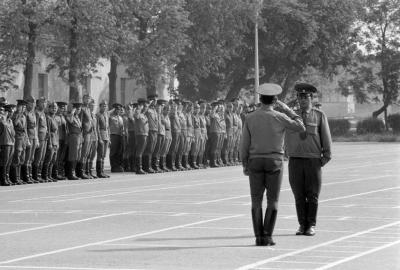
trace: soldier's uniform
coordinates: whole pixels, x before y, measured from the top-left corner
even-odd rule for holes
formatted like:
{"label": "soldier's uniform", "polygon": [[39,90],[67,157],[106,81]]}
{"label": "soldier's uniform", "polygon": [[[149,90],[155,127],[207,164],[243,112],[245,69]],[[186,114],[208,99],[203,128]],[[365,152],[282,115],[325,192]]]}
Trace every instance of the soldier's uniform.
{"label": "soldier's uniform", "polygon": [[157,120],[158,118],[158,128],[157,141],[153,154],[151,163],[153,168],[155,172],[159,173],[164,171],[160,168],[160,162],[161,152],[164,146],[165,142],[165,138],[166,132],[164,123],[162,119],[163,119],[162,111],[164,106],[166,103],[166,101],[161,99],[157,100],[157,104],[156,109],[158,115]]}
{"label": "soldier's uniform", "polygon": [[192,145],[190,151],[191,158],[190,159],[190,166],[196,169],[199,169],[198,162],[198,157],[200,153],[200,150],[202,146],[202,139],[201,122],[199,113],[200,105],[196,103],[195,105],[194,103],[194,112],[192,115],[192,119],[193,133],[194,137]]}
{"label": "soldier's uniform", "polygon": [[[27,132],[27,128],[26,117],[24,114],[24,110],[26,105],[26,101],[22,100],[17,100],[17,110],[12,117],[13,122],[14,126],[15,136],[14,152],[13,161],[10,172],[10,178],[13,183],[17,184],[32,183],[28,178],[26,183],[21,180],[21,166],[23,165],[25,158],[25,151],[28,140]],[[22,111],[18,112],[18,110],[19,109]]]}
{"label": "soldier's uniform", "polygon": [[[136,150],[135,141],[135,121],[134,116],[133,109],[131,109],[127,111],[127,120],[126,118],[127,124],[127,139],[128,137],[127,146],[127,150],[126,148],[127,155],[130,171],[134,172],[136,171],[135,160],[135,148]],[[133,107],[137,107],[137,103],[136,105],[132,105]]]}
{"label": "soldier's uniform", "polygon": [[159,116],[155,108],[155,97],[151,96],[149,96],[149,102],[152,102],[151,103],[146,113],[146,115],[148,123],[148,128],[149,128],[146,146],[143,156],[143,168],[146,172],[150,173],[154,173],[155,172],[152,168],[151,164],[152,162],[152,158],[157,142],[158,133],[159,127],[158,128],[159,120]]}
{"label": "soldier's uniform", "polygon": [[161,127],[163,127],[165,131],[164,142],[161,148],[160,153],[160,168],[165,171],[170,171],[170,169],[168,169],[167,162],[167,155],[169,151],[171,144],[172,141],[171,124],[169,116],[169,106],[168,104],[166,108],[165,106],[162,113],[160,116],[161,123]]}
{"label": "soldier's uniform", "polygon": [[34,180],[32,177],[32,164],[34,159],[36,148],[39,144],[38,140],[37,125],[36,115],[33,109],[34,99],[29,97],[26,101],[29,108],[25,112],[27,129],[28,141],[29,143],[26,144],[25,153],[25,158],[23,166],[21,166],[21,176],[23,181],[27,182],[29,181],[35,183],[39,183],[39,181]]}
{"label": "soldier's uniform", "polygon": [[[68,134],[68,156],[67,175],[68,180],[77,180],[80,178],[76,176],[76,167],[77,163],[80,159],[81,150],[82,146],[82,125],[79,114],[76,112],[72,113],[72,112],[66,115]],[[83,104],[78,102],[73,104],[74,108],[79,110],[82,105]]]}
{"label": "soldier's uniform", "polygon": [[83,139],[81,152],[79,161],[76,168],[77,176],[83,179],[90,179],[91,177],[86,174],[86,168],[92,140],[93,125],[91,113],[88,102],[91,102],[90,101],[91,97],[85,94],[84,98],[84,102],[87,102],[87,103],[82,106],[80,114],[80,118],[82,126],[82,139]]}
{"label": "soldier's uniform", "polygon": [[9,176],[10,168],[14,151],[15,133],[13,123],[11,119],[8,115],[12,115],[15,105],[9,104],[1,104],[0,107],[3,107],[5,109],[5,113],[0,116],[0,184],[3,186],[8,186],[12,185]]}
{"label": "soldier's uniform", "polygon": [[[99,137],[97,151],[96,169],[97,177],[102,178],[109,178],[109,176],[104,173],[104,161],[110,140],[110,133],[108,117],[108,112],[105,110],[103,113],[99,112],[96,115],[98,126]],[[108,104],[107,103],[104,99],[100,104],[100,106],[104,106]]]}
{"label": "soldier's uniform", "polygon": [[309,103],[307,108],[301,106],[302,100],[300,100],[300,109],[295,111],[301,116],[306,127],[306,131],[302,132],[288,132],[286,135],[286,153],[289,157],[289,181],[295,198],[297,217],[300,226],[296,233],[298,236],[303,234],[311,236],[315,234],[315,230],[318,205],[318,200],[321,188],[322,166],[326,164],[331,158],[331,146],[332,142],[327,118],[323,112],[317,109],[312,108],[311,102],[312,96],[317,90],[314,86],[304,83],[294,85],[300,99],[304,99]]}
{"label": "soldier's uniform", "polygon": [[178,113],[178,117],[180,125],[180,131],[181,129],[180,135],[180,139],[176,157],[175,165],[178,170],[183,170],[187,169],[183,167],[182,164],[183,155],[186,148],[188,142],[187,131],[187,122],[185,114],[181,111],[179,112]]}
{"label": "soldier's uniform", "polygon": [[[233,112],[228,110],[226,110],[225,115],[226,137],[225,136],[224,141],[222,151],[222,160],[224,164],[229,166],[233,165],[231,160],[230,155],[232,152],[233,143],[234,129],[234,119]],[[232,105],[233,104],[229,103],[228,102],[227,107]]]}
{"label": "soldier's uniform", "polygon": [[143,174],[147,173],[143,170],[142,164],[142,160],[143,154],[147,144],[147,139],[149,132],[149,127],[148,120],[145,114],[141,111],[141,107],[146,106],[147,106],[147,101],[143,99],[138,99],[138,107],[135,112],[134,114],[135,122],[135,131],[136,155],[135,153],[136,159],[136,173],[139,174]]}
{"label": "soldier's uniform", "polygon": [[[34,161],[32,165],[32,178],[37,181],[41,181],[41,174],[45,155],[47,146],[48,135],[46,115],[45,116],[44,108],[46,101],[44,98],[40,98],[35,102],[37,103],[35,115],[36,115],[36,119],[38,132],[38,140],[39,144],[35,151]],[[43,109],[38,107],[43,106]]]}
{"label": "soldier's uniform", "polygon": [[[49,104],[49,112],[46,117],[47,119],[48,132],[49,136],[46,153],[45,155],[44,164],[41,175],[43,180],[51,182],[55,182],[59,179],[52,179],[52,171],[53,167],[56,162],[57,158],[57,154],[59,146],[59,134],[58,130],[59,126],[56,117],[57,104],[54,101]],[[50,110],[56,110],[53,112]]]}
{"label": "soldier's uniform", "polygon": [[181,100],[174,100],[174,104],[171,105],[173,108],[169,115],[170,122],[171,128],[171,134],[172,138],[171,143],[167,157],[167,165],[170,170],[175,171],[177,170],[176,165],[177,156],[181,138],[181,127],[179,117],[177,111],[177,106],[181,105]]}
{"label": "soldier's uniform", "polygon": [[95,158],[97,150],[97,146],[99,138],[99,134],[98,125],[97,119],[95,113],[93,112],[94,108],[94,102],[93,98],[90,102],[89,106],[90,110],[90,119],[92,123],[92,129],[90,141],[90,148],[87,161],[86,170],[86,175],[91,178],[97,178],[96,174],[93,173],[93,162]]}
{"label": "soldier's uniform", "polygon": [[213,167],[218,167],[221,165],[216,161],[218,161],[220,152],[219,153],[217,152],[221,150],[220,149],[221,140],[223,140],[222,127],[221,125],[222,121],[221,115],[216,111],[219,104],[217,101],[212,104],[213,108],[210,114],[210,138],[209,136],[210,142],[210,166]]}
{"label": "soldier's uniform", "polygon": [[185,169],[190,170],[192,169],[192,166],[190,165],[191,161],[189,161],[189,158],[190,152],[192,148],[192,144],[194,144],[194,132],[192,114],[191,109],[192,111],[192,103],[190,102],[186,102],[185,105],[185,110],[184,114],[186,119],[186,141],[182,159],[182,165]]}
{"label": "soldier's uniform", "polygon": [[125,134],[123,118],[119,115],[120,114],[116,111],[122,109],[123,105],[117,103],[112,106],[116,110],[109,115],[110,140],[111,145],[110,148],[110,158],[111,172],[124,172],[122,165],[123,165],[123,137]]}
{"label": "soldier's uniform", "polygon": [[66,172],[65,174],[66,157],[68,149],[68,133],[67,124],[65,116],[65,112],[67,104],[66,102],[57,102],[58,108],[57,114],[56,114],[55,118],[58,125],[59,145],[57,154],[57,158],[55,164],[53,165],[52,178],[59,180],[65,180]]}
{"label": "soldier's uniform", "polygon": [[240,159],[239,158],[239,150],[241,138],[242,130],[243,125],[242,120],[239,114],[238,113],[234,113],[234,118],[235,118],[234,122],[234,126],[235,128],[235,123],[237,124],[236,129],[234,142],[234,146],[233,151],[232,158],[235,164],[238,164]]}
{"label": "soldier's uniform", "polygon": [[[205,115],[203,114],[205,113],[200,113],[199,117],[200,123],[200,127],[201,133],[199,151],[197,165],[201,168],[205,168],[206,165],[205,164],[204,160],[206,159],[205,157],[206,145],[208,140],[207,129],[207,120]],[[200,106],[206,106],[206,104],[202,105],[202,103],[200,103]]]}
{"label": "soldier's uniform", "polygon": [[[217,147],[216,162],[217,162],[219,166],[225,166],[225,164],[222,160],[222,151],[225,139],[227,138],[226,124],[225,119],[225,115],[223,111],[221,110],[219,113],[220,117],[219,130],[221,134],[220,135]],[[223,104],[220,100],[220,105],[224,106],[223,105]]]}

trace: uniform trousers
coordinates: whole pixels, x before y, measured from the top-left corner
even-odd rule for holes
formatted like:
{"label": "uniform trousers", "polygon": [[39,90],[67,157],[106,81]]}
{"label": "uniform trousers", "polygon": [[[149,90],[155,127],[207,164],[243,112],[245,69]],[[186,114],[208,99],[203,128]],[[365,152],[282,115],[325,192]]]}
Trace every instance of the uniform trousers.
{"label": "uniform trousers", "polygon": [[230,162],[231,160],[230,155],[228,154],[232,153],[233,139],[233,134],[231,133],[229,134],[228,134],[226,138],[224,138],[223,146],[222,151],[222,155],[224,163]]}
{"label": "uniform trousers", "polygon": [[44,159],[47,147],[47,140],[39,140],[39,146],[36,148],[34,158],[33,164],[38,167],[43,164]]}
{"label": "uniform trousers", "polygon": [[122,168],[123,160],[122,161],[123,155],[123,136],[115,134],[111,134],[110,137],[110,144],[111,142],[110,150],[110,154],[109,156],[110,160],[110,164],[112,169],[117,168]]}
{"label": "uniform trousers", "polygon": [[165,143],[165,136],[160,134],[158,134],[157,137],[157,142],[154,150],[153,157],[153,158],[157,158],[155,159],[159,160],[163,149],[163,147]]}
{"label": "uniform trousers", "polygon": [[[211,162],[215,162],[218,158],[218,149],[221,138],[221,133],[213,132],[211,132],[210,135],[209,139],[210,141],[209,147],[210,153],[210,157],[209,157]],[[211,165],[213,165],[212,163]]]}
{"label": "uniform trousers", "polygon": [[19,166],[23,164],[25,160],[26,139],[26,138],[17,137],[16,139],[15,137],[14,152],[12,165],[15,166]]}
{"label": "uniform trousers", "polygon": [[136,146],[135,139],[135,132],[133,131],[128,131],[128,147],[127,145],[128,158],[132,158],[132,160],[135,156],[135,150]]}
{"label": "uniform trousers", "polygon": [[55,164],[55,163],[57,159],[57,153],[59,146],[57,145],[51,145],[49,142],[46,152],[44,162],[44,166],[48,167],[47,166]]}
{"label": "uniform trousers", "polygon": [[12,163],[14,151],[14,145],[0,145],[0,166],[5,168],[9,170],[10,167]]}
{"label": "uniform trousers", "polygon": [[24,165],[28,167],[31,166],[34,159],[35,152],[37,143],[37,139],[31,138],[29,138],[29,146],[27,143],[25,150],[25,156]]}
{"label": "uniform trousers", "polygon": [[67,150],[68,146],[66,140],[59,140],[59,146],[57,156],[57,162],[56,160],[57,167],[59,170],[63,170],[65,161],[66,159]]}
{"label": "uniform trousers", "polygon": [[80,158],[81,151],[82,145],[82,134],[80,133],[72,133],[68,135],[68,161],[71,162],[76,162],[81,159]]}
{"label": "uniform trousers", "polygon": [[148,134],[146,147],[143,155],[150,160],[151,160],[152,157],[154,153],[157,142],[158,131],[150,130]]}
{"label": "uniform trousers", "polygon": [[83,136],[83,140],[81,153],[80,157],[79,162],[84,163],[86,163],[88,158],[92,141],[91,140],[91,136],[92,136],[91,132],[87,133],[84,133]]}
{"label": "uniform trousers", "polygon": [[289,162],[289,180],[292,191],[294,195],[296,206],[296,210],[299,224],[305,226],[315,226],[318,206],[318,200],[321,188],[321,179],[322,175],[321,168],[321,160],[318,158],[302,158],[290,157]]}
{"label": "uniform trousers", "polygon": [[107,149],[109,144],[109,140],[104,140],[100,139],[98,140],[97,149],[97,161],[103,161],[106,156]]}
{"label": "uniform trousers", "polygon": [[147,141],[147,135],[136,135],[135,139],[136,145],[136,150],[135,155],[137,160],[140,161],[142,158],[144,151],[146,147]]}
{"label": "uniform trousers", "polygon": [[171,146],[172,141],[172,137],[171,133],[166,133],[166,135],[164,137],[164,143],[162,145],[160,152],[160,157],[164,158],[165,159],[168,153]]}

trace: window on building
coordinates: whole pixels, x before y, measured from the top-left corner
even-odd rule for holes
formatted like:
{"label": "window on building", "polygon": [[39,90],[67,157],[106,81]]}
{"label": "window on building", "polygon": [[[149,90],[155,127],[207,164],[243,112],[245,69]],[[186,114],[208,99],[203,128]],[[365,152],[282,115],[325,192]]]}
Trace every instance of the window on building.
{"label": "window on building", "polygon": [[47,97],[48,95],[48,74],[44,73],[39,73],[38,76],[38,97]]}
{"label": "window on building", "polygon": [[125,78],[121,78],[120,84],[121,82],[120,88],[121,86],[120,93],[121,103],[125,103],[126,96],[126,92],[127,80],[129,79]]}

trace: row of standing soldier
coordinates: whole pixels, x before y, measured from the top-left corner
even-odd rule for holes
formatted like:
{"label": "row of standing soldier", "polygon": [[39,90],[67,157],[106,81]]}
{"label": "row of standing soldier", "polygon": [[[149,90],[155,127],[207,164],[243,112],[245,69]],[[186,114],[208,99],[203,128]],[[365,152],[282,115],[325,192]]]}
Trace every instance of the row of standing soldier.
{"label": "row of standing soldier", "polygon": [[[36,106],[33,98],[17,101],[17,105],[9,104],[4,100],[0,100],[0,177],[1,185],[7,185],[46,182],[68,179],[72,180],[110,177],[104,173],[104,161],[108,147],[110,150],[110,163],[112,172],[132,171],[140,174],[232,165],[239,164],[239,146],[243,119],[242,106],[237,99],[227,102],[220,101],[209,104],[203,101],[193,103],[176,99],[170,101],[158,100],[156,95],[149,96],[147,100],[139,99],[137,103],[131,103],[124,107],[120,104],[113,104],[113,109],[108,111],[107,101],[100,102],[98,114],[94,113],[95,103],[91,96],[85,95],[82,102],[71,103],[72,108],[67,111],[67,102],[48,102],[42,98],[36,100]],[[96,173],[93,172],[93,164],[96,157]]]}

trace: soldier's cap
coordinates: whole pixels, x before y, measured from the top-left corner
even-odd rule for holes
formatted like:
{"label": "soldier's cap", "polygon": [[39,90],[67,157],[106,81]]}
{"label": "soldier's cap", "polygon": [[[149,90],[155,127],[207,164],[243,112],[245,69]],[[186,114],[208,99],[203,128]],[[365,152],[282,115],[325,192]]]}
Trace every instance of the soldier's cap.
{"label": "soldier's cap", "polygon": [[158,99],[157,101],[157,105],[166,105],[167,103],[167,101],[163,99]]}
{"label": "soldier's cap", "polygon": [[17,106],[14,104],[5,104],[4,107],[6,111],[10,111]]}
{"label": "soldier's cap", "polygon": [[100,101],[102,102],[99,103],[99,105],[108,105],[108,104],[107,100],[104,99]]}
{"label": "soldier's cap", "polygon": [[143,98],[139,98],[137,101],[137,102],[139,105],[148,104],[148,101],[147,100]]}
{"label": "soldier's cap", "polygon": [[94,98],[91,98],[89,102],[89,104],[95,104],[95,102]]}
{"label": "soldier's cap", "polygon": [[323,105],[319,102],[315,102],[314,105],[316,107],[320,107]]}
{"label": "soldier's cap", "polygon": [[197,109],[201,108],[200,107],[200,104],[198,103],[194,103],[194,106],[193,107]]}
{"label": "soldier's cap", "polygon": [[59,102],[56,102],[59,107],[65,106],[69,105],[67,103],[62,101],[57,101]]}
{"label": "soldier's cap", "polygon": [[147,98],[149,100],[153,100],[157,98],[158,98],[158,94],[150,94],[152,95],[148,95]]}
{"label": "soldier's cap", "polygon": [[17,100],[17,106],[22,105],[27,105],[27,102],[24,100]]}
{"label": "soldier's cap", "polygon": [[200,106],[200,104],[206,103],[206,101],[201,99],[197,102]]}
{"label": "soldier's cap", "polygon": [[82,107],[83,103],[79,102],[73,102],[72,104],[74,108],[78,108]]}
{"label": "soldier's cap", "polygon": [[113,108],[118,109],[122,108],[124,106],[122,104],[118,103],[114,103],[112,106]]}
{"label": "soldier's cap", "polygon": [[275,96],[281,93],[282,91],[282,89],[280,85],[271,83],[263,83],[258,87],[256,92],[261,95],[271,96]]}
{"label": "soldier's cap", "polygon": [[37,99],[36,102],[37,103],[45,103],[46,102],[46,98],[45,97],[41,97]]}
{"label": "soldier's cap", "polygon": [[299,83],[294,86],[295,91],[299,94],[312,94],[317,92],[317,88],[314,86],[310,84],[306,83]]}
{"label": "soldier's cap", "polygon": [[232,102],[240,101],[240,99],[236,97],[237,98],[233,98],[229,101]]}
{"label": "soldier's cap", "polygon": [[182,101],[182,104],[186,106],[188,106],[192,105],[192,102],[187,100],[183,100],[185,101]]}
{"label": "soldier's cap", "polygon": [[211,106],[214,107],[218,105],[219,105],[221,104],[217,101],[215,101],[211,103]]}
{"label": "soldier's cap", "polygon": [[27,103],[34,103],[35,101],[33,97],[31,96],[28,97],[24,99]]}

